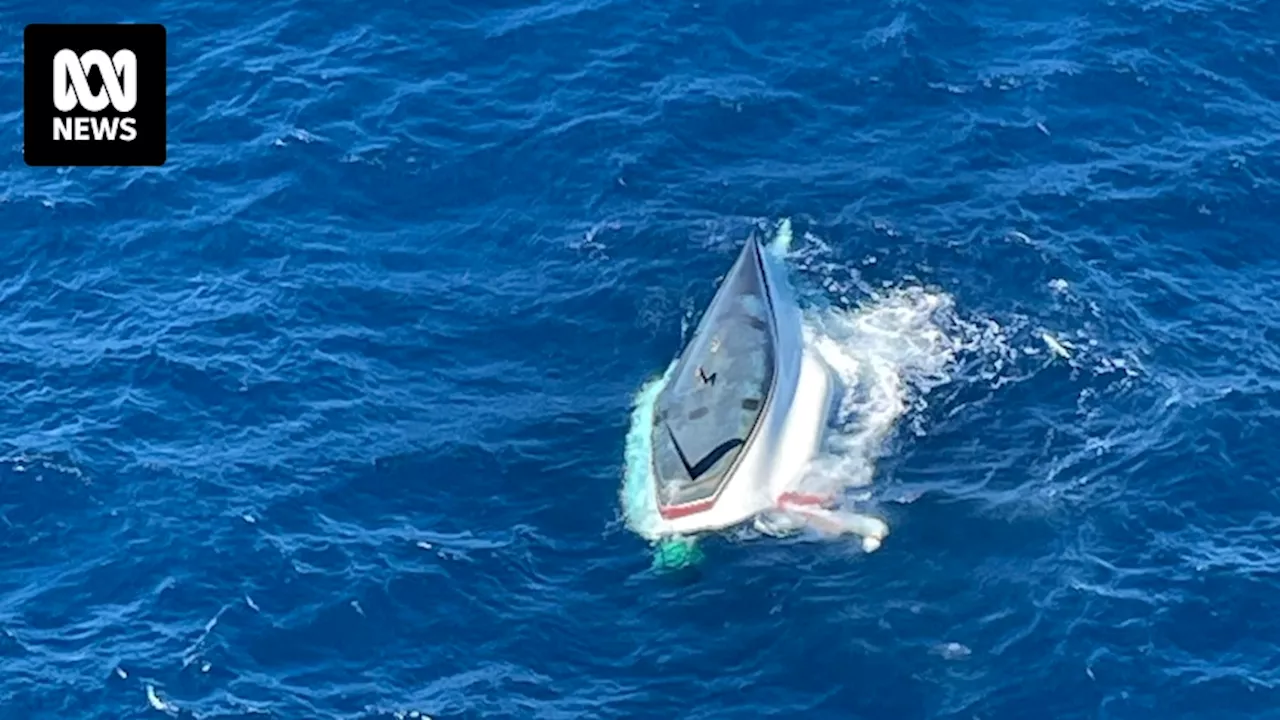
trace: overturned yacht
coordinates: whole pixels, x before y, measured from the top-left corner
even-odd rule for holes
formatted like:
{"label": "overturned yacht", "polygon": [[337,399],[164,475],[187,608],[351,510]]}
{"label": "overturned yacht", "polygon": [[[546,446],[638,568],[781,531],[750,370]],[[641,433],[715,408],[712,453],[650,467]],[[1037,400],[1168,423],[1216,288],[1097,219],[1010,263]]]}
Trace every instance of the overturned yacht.
{"label": "overturned yacht", "polygon": [[[861,516],[851,525],[847,515],[831,512],[829,498],[800,491],[801,482],[814,456],[819,453],[838,394],[836,376],[818,354],[805,346],[801,318],[777,245],[768,248],[754,234],[742,249],[655,400],[649,439],[652,485],[660,535],[668,538],[727,528],[747,521],[784,516],[829,532],[862,534],[867,550],[875,549],[888,530],[883,522]],[[790,229],[785,222],[778,239],[789,241]]]}

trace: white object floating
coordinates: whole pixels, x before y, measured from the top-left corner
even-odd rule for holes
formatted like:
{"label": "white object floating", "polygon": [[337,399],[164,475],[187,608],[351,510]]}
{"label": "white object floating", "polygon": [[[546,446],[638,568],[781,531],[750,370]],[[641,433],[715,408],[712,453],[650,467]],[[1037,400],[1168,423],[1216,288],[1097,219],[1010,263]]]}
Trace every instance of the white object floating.
{"label": "white object floating", "polygon": [[939,645],[934,649],[936,653],[945,659],[954,660],[968,657],[973,652],[966,646],[956,642],[947,642]]}
{"label": "white object floating", "polygon": [[1068,351],[1063,345],[1047,332],[1042,332],[1041,337],[1044,342],[1049,349],[1056,354],[1065,359],[1069,359],[1070,355]]}
{"label": "white object floating", "polygon": [[176,710],[176,708],[162,700],[156,693],[154,686],[148,684],[146,687],[147,698],[149,703],[154,709],[165,712],[172,710]]}

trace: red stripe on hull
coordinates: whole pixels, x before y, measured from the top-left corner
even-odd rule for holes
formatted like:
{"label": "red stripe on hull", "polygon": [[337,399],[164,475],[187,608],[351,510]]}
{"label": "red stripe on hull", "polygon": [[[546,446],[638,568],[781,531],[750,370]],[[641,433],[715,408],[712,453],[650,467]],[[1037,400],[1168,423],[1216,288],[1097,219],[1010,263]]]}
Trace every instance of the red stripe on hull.
{"label": "red stripe on hull", "polygon": [[658,509],[661,516],[665,519],[672,519],[684,517],[706,511],[712,508],[715,503],[715,499],[705,501],[675,506],[665,506],[659,505]]}

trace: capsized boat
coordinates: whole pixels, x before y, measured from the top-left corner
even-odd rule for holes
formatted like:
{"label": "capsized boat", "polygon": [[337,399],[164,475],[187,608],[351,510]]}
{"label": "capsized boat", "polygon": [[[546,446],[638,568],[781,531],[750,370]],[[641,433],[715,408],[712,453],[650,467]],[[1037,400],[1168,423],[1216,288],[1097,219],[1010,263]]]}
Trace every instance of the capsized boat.
{"label": "capsized boat", "polygon": [[[839,379],[819,354],[805,345],[800,312],[786,273],[779,241],[768,247],[754,233],[746,242],[655,399],[649,440],[653,498],[659,517],[658,534],[665,538],[686,537],[737,525],[782,516],[831,532],[852,532],[863,535],[866,549],[873,550],[888,531],[883,522],[862,516],[852,525],[831,509],[831,498],[800,491],[802,479],[821,447],[839,396]],[[790,226],[785,221],[778,237],[789,244]]]}

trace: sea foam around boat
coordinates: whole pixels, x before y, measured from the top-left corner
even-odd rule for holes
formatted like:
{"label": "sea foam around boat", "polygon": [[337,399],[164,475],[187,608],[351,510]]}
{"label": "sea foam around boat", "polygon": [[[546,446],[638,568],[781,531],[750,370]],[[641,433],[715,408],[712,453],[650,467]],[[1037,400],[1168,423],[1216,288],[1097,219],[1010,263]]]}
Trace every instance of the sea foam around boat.
{"label": "sea foam around boat", "polygon": [[[866,503],[870,494],[853,494],[848,491],[868,488],[897,423],[913,408],[924,407],[924,396],[933,388],[950,380],[947,371],[964,342],[948,333],[946,327],[964,327],[956,316],[953,299],[944,292],[909,286],[873,294],[862,304],[848,309],[835,305],[837,298],[813,290],[830,285],[822,277],[797,277],[795,266],[788,269],[793,283],[799,282],[806,345],[820,355],[838,375],[843,390],[824,447],[797,489],[833,495],[854,503]],[[660,377],[647,382],[636,395],[626,445],[625,476],[621,495],[625,521],[634,532],[650,540],[659,538],[662,524],[653,499],[654,479],[649,468],[650,429],[656,400],[675,363]],[[770,250],[784,254],[789,262],[807,255],[791,253],[791,225],[783,220]]]}

